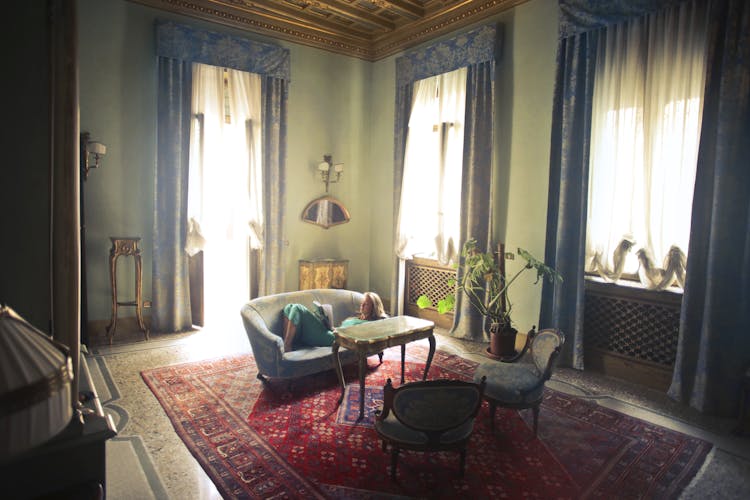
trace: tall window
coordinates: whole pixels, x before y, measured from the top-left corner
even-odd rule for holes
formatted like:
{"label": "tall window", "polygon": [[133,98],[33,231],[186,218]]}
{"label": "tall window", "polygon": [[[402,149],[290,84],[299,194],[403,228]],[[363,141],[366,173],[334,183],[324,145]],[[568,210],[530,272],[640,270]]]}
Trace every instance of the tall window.
{"label": "tall window", "polygon": [[398,226],[398,254],[401,259],[408,259],[416,255],[437,259],[444,264],[456,260],[460,228],[459,224],[463,152],[463,143],[467,69],[463,68],[454,71],[415,82],[413,103],[408,125]]}
{"label": "tall window", "polygon": [[613,280],[623,277],[638,278],[649,288],[662,289],[674,283],[683,286],[700,131],[705,73],[706,16],[704,2],[684,2],[674,8],[630,22],[608,28],[597,57],[593,100],[587,233],[586,238],[586,270]]}
{"label": "tall window", "polygon": [[204,284],[206,324],[210,325],[227,318],[235,318],[238,310],[249,298],[249,248],[259,248],[262,237],[262,191],[261,146],[261,80],[260,75],[207,65],[193,64],[193,69],[192,124],[189,175],[188,212],[189,227],[188,254],[204,250]]}

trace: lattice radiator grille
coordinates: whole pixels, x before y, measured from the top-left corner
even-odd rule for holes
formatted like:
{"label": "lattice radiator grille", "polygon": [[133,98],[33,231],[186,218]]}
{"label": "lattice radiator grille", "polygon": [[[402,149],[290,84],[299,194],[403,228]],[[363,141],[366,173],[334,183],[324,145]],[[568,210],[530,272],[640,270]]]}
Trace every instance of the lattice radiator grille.
{"label": "lattice radiator grille", "polygon": [[428,296],[435,305],[438,301],[444,299],[446,295],[454,291],[448,284],[448,280],[456,276],[455,270],[449,267],[444,268],[413,263],[413,261],[409,261],[406,268],[406,301],[408,305],[416,304],[417,299],[423,294]]}
{"label": "lattice radiator grille", "polygon": [[586,347],[594,347],[633,358],[673,367],[676,355],[679,325],[680,309],[680,301],[662,302],[638,300],[628,297],[626,292],[621,296],[615,296],[609,293],[603,295],[587,288],[585,298],[584,323],[584,342]]}

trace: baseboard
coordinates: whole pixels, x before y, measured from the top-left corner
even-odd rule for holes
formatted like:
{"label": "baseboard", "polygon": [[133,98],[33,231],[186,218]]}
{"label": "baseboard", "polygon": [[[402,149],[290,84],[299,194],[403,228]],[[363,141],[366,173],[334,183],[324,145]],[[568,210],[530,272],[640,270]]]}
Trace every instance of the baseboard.
{"label": "baseboard", "polygon": [[627,357],[616,353],[594,348],[589,348],[585,350],[584,356],[586,369],[590,369],[597,372],[658,390],[666,393],[671,383],[672,377],[672,368],[667,366]]}
{"label": "baseboard", "polygon": [[[135,314],[131,316],[118,316],[115,335],[118,339],[131,338],[140,340],[144,338],[144,333],[139,328]],[[109,343],[107,335],[107,327],[110,323],[110,320],[92,320],[87,323],[89,340],[89,345],[104,345]],[[144,315],[144,322],[147,328],[150,328],[150,318]]]}

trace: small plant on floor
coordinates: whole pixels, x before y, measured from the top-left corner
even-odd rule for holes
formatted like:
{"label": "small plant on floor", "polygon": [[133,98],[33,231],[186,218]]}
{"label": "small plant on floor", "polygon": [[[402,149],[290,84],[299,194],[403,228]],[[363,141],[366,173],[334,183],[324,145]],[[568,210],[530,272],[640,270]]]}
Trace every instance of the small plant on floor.
{"label": "small plant on floor", "polygon": [[[464,267],[464,272],[459,283],[454,279],[449,280],[449,286],[454,287],[463,292],[473,307],[483,316],[489,320],[491,334],[498,334],[500,344],[493,344],[491,353],[503,357],[515,354],[515,338],[517,331],[513,326],[511,315],[512,307],[508,294],[509,287],[525,272],[535,270],[537,277],[534,285],[542,279],[547,279],[551,282],[558,280],[562,281],[562,275],[536,258],[526,250],[518,247],[518,254],[527,263],[509,279],[505,277],[504,268],[492,252],[482,252],[478,250],[476,240],[472,238],[466,241],[463,247],[461,256]],[[436,304],[438,312],[442,314],[455,310],[456,294],[450,293]],[[417,299],[417,304],[420,308],[433,307],[432,301],[425,294]]]}

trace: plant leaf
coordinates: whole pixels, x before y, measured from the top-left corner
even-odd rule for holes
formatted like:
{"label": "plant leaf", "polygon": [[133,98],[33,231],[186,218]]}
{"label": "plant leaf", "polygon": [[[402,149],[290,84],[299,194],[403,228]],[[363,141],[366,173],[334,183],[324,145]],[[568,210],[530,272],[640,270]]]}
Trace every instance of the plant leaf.
{"label": "plant leaf", "polygon": [[424,308],[432,307],[432,301],[425,295],[421,295],[417,300],[416,302],[417,306],[421,309],[426,309]]}

